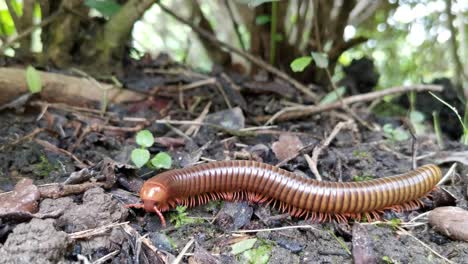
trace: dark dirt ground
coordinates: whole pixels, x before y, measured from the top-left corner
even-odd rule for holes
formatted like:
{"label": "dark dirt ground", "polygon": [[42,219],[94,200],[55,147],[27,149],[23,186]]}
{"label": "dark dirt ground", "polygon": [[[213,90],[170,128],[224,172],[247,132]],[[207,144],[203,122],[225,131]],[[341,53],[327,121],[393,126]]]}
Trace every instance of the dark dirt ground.
{"label": "dark dirt ground", "polygon": [[[8,110],[0,113],[0,191],[10,192],[21,178],[30,178],[39,189],[40,197],[36,213],[27,215],[17,208],[11,212],[0,212],[0,263],[145,263],[171,262],[178,256],[186,245],[190,245],[181,261],[191,263],[287,263],[352,263],[354,259],[365,256],[357,243],[358,237],[364,238],[364,251],[369,251],[370,259],[360,263],[446,263],[424,246],[420,241],[454,263],[468,263],[468,243],[453,240],[433,230],[424,217],[399,227],[389,224],[366,223],[345,225],[335,223],[311,224],[300,219],[292,219],[272,208],[240,202],[215,202],[186,210],[187,215],[175,211],[164,214],[170,225],[163,229],[157,216],[138,210],[124,208],[124,204],[138,202],[137,194],[142,182],[158,172],[147,168],[136,170],[130,166],[130,152],[136,146],[134,137],[139,125],[146,126],[159,140],[150,150],[153,154],[164,150],[173,157],[173,167],[183,167],[203,161],[230,159],[253,159],[273,164],[281,161],[271,148],[281,135],[297,136],[303,146],[316,146],[345,115],[335,112],[323,113],[298,121],[286,122],[249,134],[235,136],[231,131],[203,125],[196,135],[181,136],[180,131],[186,131],[190,125],[167,125],[154,122],[168,116],[173,120],[194,120],[209,102],[213,102],[204,122],[218,124],[233,130],[256,126],[253,117],[278,111],[284,98],[272,92],[256,89],[263,82],[235,79],[239,85],[253,88],[241,92],[231,89],[223,96],[216,87],[208,85],[185,91],[182,96],[164,95],[133,104],[111,106],[105,116],[61,105],[50,105],[44,115],[38,107],[25,106],[21,111]],[[412,139],[400,141],[390,140],[380,131],[370,131],[364,127],[356,125],[351,129],[343,129],[328,148],[322,152],[318,162],[318,169],[325,181],[349,181],[382,177],[405,172],[412,168]],[[466,153],[468,148],[448,139],[443,150],[437,145],[429,124],[426,136],[418,136],[418,165],[429,163],[440,164],[445,173],[453,162],[459,161],[455,176],[443,186],[457,199],[425,199],[426,208],[410,212],[385,214],[385,219],[399,219],[405,223],[421,214],[441,205],[454,205],[468,210],[466,194],[468,166],[465,157],[454,157],[451,153]],[[142,76],[132,75],[123,81],[130,88],[148,91],[153,87],[190,83],[198,79],[183,73],[169,75],[149,73]],[[286,169],[308,177],[314,177],[302,154],[281,166]],[[353,109],[369,123],[403,125],[398,118],[379,118],[361,106]],[[43,184],[64,182],[77,184],[92,183],[75,191],[60,187],[60,191],[47,191]],[[254,245],[244,252],[232,255],[232,246],[247,239],[256,239]],[[270,87],[283,86],[290,99],[295,97],[294,90],[289,86],[272,82]],[[45,129],[29,138],[22,138],[39,128]],[[75,172],[79,179],[70,181],[69,176]],[[138,117],[140,121],[130,121],[124,117]],[[257,232],[241,233],[251,229],[263,229]],[[225,101],[236,107],[230,110]],[[300,226],[295,228],[283,229],[279,227]]]}

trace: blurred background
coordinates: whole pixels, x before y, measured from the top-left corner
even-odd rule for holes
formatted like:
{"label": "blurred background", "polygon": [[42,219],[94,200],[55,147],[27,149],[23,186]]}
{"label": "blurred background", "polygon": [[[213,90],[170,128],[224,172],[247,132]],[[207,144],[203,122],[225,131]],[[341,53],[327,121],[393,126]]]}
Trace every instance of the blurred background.
{"label": "blurred background", "polygon": [[[416,0],[336,1],[319,1],[315,11],[313,1],[279,1],[276,13],[276,46],[274,64],[287,69],[291,60],[316,49],[317,43],[314,31],[314,16],[316,20],[322,48],[327,48],[331,61],[339,61],[338,68],[349,65],[353,59],[364,57],[372,58],[381,75],[378,86],[385,87],[431,80],[437,77],[450,77],[459,84],[466,82],[468,57],[467,31],[468,17],[468,0]],[[0,0],[0,43],[7,44],[24,29],[40,24],[53,15],[64,5],[66,10],[44,28],[36,28],[33,34],[1,49],[6,56],[37,56],[59,46],[60,50],[41,58],[62,66],[76,62],[86,51],[76,49],[100,44],[101,39],[95,34],[112,21],[116,14],[136,3],[140,9],[136,15],[123,17],[113,30],[125,31],[132,27],[130,34],[118,39],[123,43],[113,43],[113,45],[125,45],[130,56],[138,58],[145,54],[155,56],[164,51],[174,59],[205,71],[210,71],[215,64],[239,63],[251,72],[249,63],[235,55],[231,56],[202,38],[187,25],[183,24],[151,1],[126,1],[106,0],[66,1]],[[271,4],[261,4],[269,1],[202,1],[173,0],[160,2],[191,23],[213,34],[220,40],[268,60],[271,55],[270,44]],[[116,59],[107,55],[103,59]]]}

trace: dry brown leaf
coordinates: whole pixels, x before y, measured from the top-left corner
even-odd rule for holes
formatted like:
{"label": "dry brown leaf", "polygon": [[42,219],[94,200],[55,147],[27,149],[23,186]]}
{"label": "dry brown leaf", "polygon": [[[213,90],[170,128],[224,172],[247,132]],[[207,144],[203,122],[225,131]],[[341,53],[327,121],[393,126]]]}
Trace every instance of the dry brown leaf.
{"label": "dry brown leaf", "polygon": [[272,149],[276,156],[279,161],[284,160],[294,156],[299,152],[299,150],[303,148],[303,144],[297,136],[284,133],[286,134],[281,134],[278,141],[274,142],[272,146]]}
{"label": "dry brown leaf", "polygon": [[17,183],[13,192],[0,195],[0,216],[5,215],[24,212],[33,213],[37,212],[38,208],[38,201],[40,197],[40,193],[37,187],[33,183],[32,179],[23,179]]}

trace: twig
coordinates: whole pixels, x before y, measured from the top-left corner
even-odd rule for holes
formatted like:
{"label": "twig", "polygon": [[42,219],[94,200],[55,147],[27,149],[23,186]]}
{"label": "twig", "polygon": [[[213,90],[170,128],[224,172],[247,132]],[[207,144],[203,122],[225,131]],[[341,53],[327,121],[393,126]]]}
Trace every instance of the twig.
{"label": "twig", "polygon": [[404,120],[404,122],[408,128],[409,131],[412,138],[412,147],[411,145],[412,153],[412,168],[414,171],[417,167],[417,161],[416,156],[417,158],[418,145],[415,128],[414,127],[410,120],[409,121],[406,117]]}
{"label": "twig", "polygon": [[228,0],[224,0],[225,5],[228,11],[230,18],[232,22],[232,26],[233,26],[235,32],[243,52],[247,51],[246,50],[245,44],[242,38],[242,36],[239,30],[239,26],[234,16],[234,14],[231,6],[230,5],[230,1]]}
{"label": "twig", "polygon": [[439,257],[445,261],[449,263],[453,264],[455,263],[451,261],[440,254],[434,250],[426,244],[410,233],[402,228],[398,226],[396,228],[401,232],[404,234],[409,236],[415,239],[416,241],[429,250],[434,254]]}
{"label": "twig", "polygon": [[215,85],[221,94],[228,108],[231,109],[233,108],[231,103],[223,87],[218,83],[215,84]]}
{"label": "twig", "polygon": [[187,252],[194,242],[195,240],[192,238],[184,247],[176,258],[172,263],[173,264],[177,264],[181,262],[182,258],[183,258],[185,253]]}
{"label": "twig", "polygon": [[101,234],[112,228],[117,227],[122,225],[126,225],[130,222],[124,222],[122,223],[112,223],[104,226],[96,227],[98,228],[89,229],[72,233],[68,234],[68,237],[75,240],[89,237]]}
{"label": "twig", "polygon": [[351,119],[350,121],[340,122],[336,125],[330,134],[322,143],[315,147],[313,151],[312,156],[310,163],[308,162],[311,169],[317,180],[321,180],[322,178],[317,168],[318,158],[321,152],[327,147],[340,131],[342,128],[350,126],[353,122]]}
{"label": "twig", "polygon": [[452,176],[456,168],[457,164],[456,161],[450,168],[447,172],[437,184],[437,186],[443,185],[448,179],[451,175]]}
{"label": "twig", "polygon": [[[195,122],[199,122],[199,123],[203,122],[203,121],[208,113],[212,103],[213,102],[209,101],[201,113],[194,121]],[[185,135],[194,137],[198,132],[201,126],[197,124],[193,124],[185,131]]]}
{"label": "twig", "polygon": [[304,85],[294,79],[282,71],[262,60],[248,53],[238,49],[231,45],[226,43],[219,40],[214,36],[205,30],[193,24],[189,21],[178,15],[163,5],[158,1],[157,3],[160,8],[167,13],[172,16],[177,20],[184,24],[188,25],[190,27],[202,37],[223,47],[230,51],[239,55],[256,65],[263,68],[267,71],[292,84],[296,89],[300,91],[306,95],[315,102],[317,101],[317,95]]}
{"label": "twig", "polygon": [[[270,124],[276,121],[284,121],[296,119],[308,116],[333,109],[337,109],[342,107],[342,102],[334,102],[328,104],[293,107],[288,107],[281,110],[272,116],[265,116],[257,117],[255,121],[262,122],[266,122],[266,124]],[[370,101],[389,95],[413,91],[421,92],[422,91],[442,91],[443,87],[439,85],[415,85],[411,86],[407,86],[395,87],[379,91],[377,91],[346,97],[348,98],[343,98],[343,103],[347,105],[359,102],[365,102]]]}
{"label": "twig", "polygon": [[318,229],[310,225],[299,225],[295,226],[289,226],[274,228],[260,229],[246,230],[242,230],[232,231],[232,233],[253,233],[262,232],[275,231],[293,229],[309,229],[318,230]]}
{"label": "twig", "polygon": [[46,149],[47,149],[50,151],[57,153],[61,153],[66,155],[70,157],[77,163],[77,167],[81,168],[81,169],[89,167],[79,159],[72,153],[66,150],[60,148],[46,141],[38,139],[35,139],[34,141]]}
{"label": "twig", "polygon": [[5,144],[6,145],[0,146],[0,151],[1,151],[7,148],[18,144],[23,141],[34,137],[38,134],[46,130],[43,128],[35,128],[31,133],[27,134],[27,135],[13,141],[13,142]]}
{"label": "twig", "polygon": [[[54,13],[43,20],[39,23],[32,26],[21,32],[17,35],[16,36],[11,38],[0,47],[0,54],[3,54],[5,50],[17,41],[28,36],[35,30],[39,28],[41,28],[49,24],[55,20],[63,11],[64,10],[60,9]],[[13,11],[9,13],[16,13]]]}
{"label": "twig", "polygon": [[197,81],[184,85],[178,87],[178,90],[185,91],[200,87],[206,85],[212,84],[216,84],[217,82],[216,78],[213,77],[213,78],[204,79],[199,81]]}
{"label": "twig", "polygon": [[111,259],[119,253],[120,253],[120,250],[116,250],[100,258],[93,262],[93,264],[98,264],[103,263],[110,259]]}
{"label": "twig", "polygon": [[315,180],[322,181],[322,178],[320,174],[317,169],[317,165],[315,161],[315,164],[314,162],[310,156],[311,155],[305,154],[303,155],[306,160],[307,163],[310,169],[314,174],[316,178],[317,179]]}

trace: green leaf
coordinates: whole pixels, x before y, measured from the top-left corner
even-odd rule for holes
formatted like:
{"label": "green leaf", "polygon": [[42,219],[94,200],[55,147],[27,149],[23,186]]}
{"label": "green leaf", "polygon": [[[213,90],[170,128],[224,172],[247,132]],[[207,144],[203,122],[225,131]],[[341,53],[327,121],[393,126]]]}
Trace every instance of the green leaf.
{"label": "green leaf", "polygon": [[139,168],[143,167],[148,161],[150,158],[150,153],[148,150],[144,149],[134,149],[131,154],[131,159],[134,164]]}
{"label": "green leaf", "polygon": [[258,240],[255,238],[251,238],[253,239],[248,239],[240,241],[241,242],[236,243],[231,246],[232,247],[231,254],[236,255],[252,248],[256,242]]}
{"label": "green leaf", "polygon": [[333,91],[329,93],[323,97],[319,104],[328,104],[336,101],[345,94],[346,90],[346,87],[340,87],[335,90],[337,91]]}
{"label": "green leaf", "polygon": [[412,123],[422,123],[424,120],[425,119],[424,114],[418,111],[411,111],[410,114],[410,119]]}
{"label": "green leaf", "polygon": [[170,169],[172,164],[172,159],[170,155],[165,152],[160,152],[151,159],[151,163],[155,168],[160,169]]}
{"label": "green leaf", "polygon": [[10,14],[8,10],[0,10],[0,36],[10,36],[14,34],[15,32],[15,28],[14,23]]}
{"label": "green leaf", "polygon": [[393,131],[393,138],[397,141],[404,141],[409,139],[410,137],[409,133],[406,131],[400,128],[398,128]]}
{"label": "green leaf", "polygon": [[23,14],[23,5],[22,1],[12,0],[11,0],[11,4],[14,11],[17,15],[17,16],[21,17]]}
{"label": "green leaf", "polygon": [[270,22],[271,19],[269,15],[260,15],[256,17],[255,21],[256,25],[264,25]]}
{"label": "green leaf", "polygon": [[40,92],[42,88],[42,84],[40,75],[38,71],[33,67],[31,65],[27,67],[26,74],[26,79],[29,91],[34,94]]}
{"label": "green leaf", "polygon": [[154,138],[152,134],[149,130],[142,130],[138,132],[136,136],[136,143],[141,146],[146,148],[151,147],[154,143]]}
{"label": "green leaf", "polygon": [[301,72],[311,63],[312,59],[312,57],[308,56],[305,56],[297,58],[291,62],[290,66],[292,71],[295,72]]}
{"label": "green leaf", "polygon": [[315,52],[311,52],[312,58],[313,56],[314,61],[317,66],[318,67],[323,69],[328,67],[328,59],[327,54],[323,53]]}
{"label": "green leaf", "polygon": [[248,250],[243,253],[243,256],[247,259],[248,263],[263,264],[267,264],[270,257],[271,250],[271,246],[267,245],[262,245],[255,249]]}
{"label": "green leaf", "polygon": [[100,12],[103,16],[110,17],[116,13],[121,9],[121,5],[119,5],[116,1],[112,0],[85,0],[85,5],[91,8],[93,8]]}

